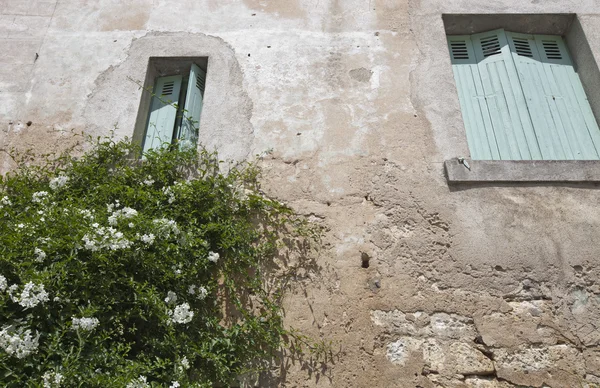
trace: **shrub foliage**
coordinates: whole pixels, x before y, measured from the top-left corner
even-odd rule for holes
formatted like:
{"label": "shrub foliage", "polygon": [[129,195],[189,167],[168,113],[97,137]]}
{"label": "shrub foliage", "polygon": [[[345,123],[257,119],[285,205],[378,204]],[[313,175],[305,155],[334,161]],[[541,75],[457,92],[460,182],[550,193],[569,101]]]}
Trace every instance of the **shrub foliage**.
{"label": "shrub foliage", "polygon": [[77,160],[66,156],[37,167],[22,167],[0,179],[0,385],[10,387],[146,387],[229,386],[233,380],[272,356],[286,337],[279,300],[281,288],[266,287],[263,266],[280,251],[283,237],[307,238],[313,233],[288,208],[259,194],[256,168],[249,164],[237,165],[225,173],[219,172],[219,162],[213,153],[170,150],[145,154],[143,161],[131,159],[136,150],[128,143],[109,140],[98,140],[93,149]]}

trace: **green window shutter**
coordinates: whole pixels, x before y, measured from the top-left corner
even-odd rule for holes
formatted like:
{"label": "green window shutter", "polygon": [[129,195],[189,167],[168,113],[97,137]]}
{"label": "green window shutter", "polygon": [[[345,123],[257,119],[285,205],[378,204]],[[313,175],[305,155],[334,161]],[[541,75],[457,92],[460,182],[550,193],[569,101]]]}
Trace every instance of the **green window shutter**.
{"label": "green window shutter", "polygon": [[173,104],[178,104],[182,81],[182,76],[178,75],[157,78],[154,88],[154,95],[152,98],[148,123],[143,148],[144,152],[154,148],[158,148],[172,141],[176,117],[177,117],[177,109]]}
{"label": "green window shutter", "polygon": [[200,119],[203,103],[203,96],[206,78],[206,72],[192,63],[184,108],[183,117],[181,127],[178,136],[180,146],[183,150],[191,147],[195,147],[197,144]]}
{"label": "green window shutter", "polygon": [[569,150],[563,148],[563,144],[568,144],[567,135],[557,119],[558,112],[554,103],[547,97],[552,95],[549,82],[533,35],[506,32],[510,44],[512,55],[527,104],[543,159],[548,160],[560,160],[569,158]]}
{"label": "green window shutter", "polygon": [[541,159],[542,157],[538,144],[514,63],[506,35],[503,30],[496,30],[483,33],[471,36],[480,76],[493,130],[495,144],[491,144],[490,147],[497,146],[499,157],[493,159],[508,160],[524,160]]}
{"label": "green window shutter", "polygon": [[600,131],[586,96],[580,79],[574,68],[573,64],[565,44],[560,36],[535,35],[536,46],[541,63],[540,73],[545,77],[545,99],[550,108],[555,125],[558,132],[564,154],[567,159],[575,159],[584,160],[599,159],[600,141]]}
{"label": "green window shutter", "polygon": [[495,141],[495,137],[483,89],[472,42],[470,36],[448,36],[448,43],[451,56],[452,67],[457,88],[468,143],[472,158],[485,160],[494,159],[499,159],[499,153]]}

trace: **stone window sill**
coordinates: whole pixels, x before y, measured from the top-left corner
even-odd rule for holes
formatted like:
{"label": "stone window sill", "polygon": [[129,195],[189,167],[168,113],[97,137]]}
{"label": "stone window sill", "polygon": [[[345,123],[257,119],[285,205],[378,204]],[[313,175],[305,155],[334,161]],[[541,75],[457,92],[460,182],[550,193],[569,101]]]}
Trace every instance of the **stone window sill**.
{"label": "stone window sill", "polygon": [[505,161],[471,160],[465,159],[463,163],[458,159],[451,159],[444,162],[447,179],[450,184],[469,183],[479,182],[484,183],[517,182],[600,182],[600,160],[536,161]]}

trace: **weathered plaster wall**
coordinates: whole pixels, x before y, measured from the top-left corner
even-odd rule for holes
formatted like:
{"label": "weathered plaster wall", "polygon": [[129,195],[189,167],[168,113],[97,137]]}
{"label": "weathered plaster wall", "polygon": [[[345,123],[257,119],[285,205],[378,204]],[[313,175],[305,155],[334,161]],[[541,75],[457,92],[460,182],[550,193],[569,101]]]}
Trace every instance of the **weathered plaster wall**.
{"label": "weathered plaster wall", "polygon": [[[594,0],[499,0],[494,2],[427,0],[131,0],[0,0],[0,147],[52,151],[74,144],[72,130],[98,135],[114,130],[118,136],[132,136],[141,92],[133,80],[144,80],[148,56],[209,56],[207,87],[201,126],[201,139],[226,157],[241,158],[272,149],[265,161],[265,190],[326,227],[328,231],[318,261],[319,269],[298,277],[286,302],[288,321],[308,334],[334,340],[339,351],[330,365],[306,370],[300,362],[274,368],[280,377],[264,384],[294,387],[498,387],[523,386],[578,387],[600,381],[600,267],[597,242],[600,231],[599,191],[595,185],[521,184],[448,186],[443,173],[443,160],[469,154],[443,30],[442,13],[577,13],[596,60],[600,62],[600,5]],[[2,171],[11,168],[10,158],[1,153]],[[363,253],[370,257],[369,268],[360,267]]]}

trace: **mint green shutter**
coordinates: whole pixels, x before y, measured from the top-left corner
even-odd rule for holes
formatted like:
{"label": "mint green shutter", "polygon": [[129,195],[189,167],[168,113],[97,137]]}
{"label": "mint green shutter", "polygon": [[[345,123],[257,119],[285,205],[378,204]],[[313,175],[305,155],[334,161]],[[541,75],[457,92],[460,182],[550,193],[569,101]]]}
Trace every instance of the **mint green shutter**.
{"label": "mint green shutter", "polygon": [[541,59],[541,64],[548,83],[546,100],[551,107],[553,118],[560,134],[564,134],[560,140],[566,139],[566,143],[561,143],[567,159],[578,159],[582,160],[599,159],[600,139],[600,131],[582,86],[581,81],[573,66],[571,58],[561,37],[557,36],[535,35],[535,40],[538,52]]}
{"label": "mint green shutter", "polygon": [[541,159],[541,155],[533,127],[519,80],[505,32],[501,29],[473,35],[471,37],[487,105],[493,129],[495,144],[499,152],[499,157],[492,159],[508,160]]}
{"label": "mint green shutter", "polygon": [[175,122],[177,115],[177,108],[173,105],[178,103],[182,80],[182,75],[157,78],[154,88],[154,95],[152,99],[149,117],[143,149],[145,152],[151,149],[159,148],[166,143],[171,143],[173,136]]}
{"label": "mint green shutter", "polygon": [[456,82],[469,148],[473,159],[499,159],[499,153],[495,141],[495,137],[487,106],[473,47],[470,36],[448,36],[448,41],[453,71]]}
{"label": "mint green shutter", "polygon": [[198,134],[200,119],[203,103],[203,95],[205,86],[206,74],[203,70],[196,65],[192,63],[184,108],[182,123],[179,135],[179,142],[181,149],[186,149],[197,146]]}

